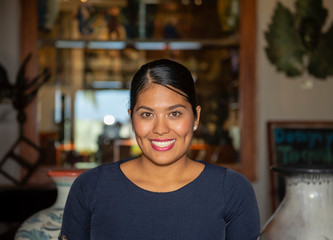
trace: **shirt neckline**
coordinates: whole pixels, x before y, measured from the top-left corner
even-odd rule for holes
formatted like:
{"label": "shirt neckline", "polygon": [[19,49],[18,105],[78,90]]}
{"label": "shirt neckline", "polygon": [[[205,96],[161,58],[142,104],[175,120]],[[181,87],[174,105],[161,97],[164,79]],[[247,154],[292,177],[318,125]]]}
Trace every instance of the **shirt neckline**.
{"label": "shirt neckline", "polygon": [[202,163],[205,165],[203,169],[197,177],[190,182],[181,187],[177,189],[172,191],[162,192],[157,192],[145,189],[137,185],[130,180],[123,172],[120,167],[120,164],[125,162],[128,161],[129,161],[133,159],[127,159],[119,161],[118,160],[117,169],[122,178],[125,183],[131,186],[131,188],[137,191],[148,193],[150,194],[163,195],[178,193],[179,192],[184,191],[189,188],[201,179],[205,174],[207,170],[208,164],[207,162],[196,160],[192,160],[194,161]]}

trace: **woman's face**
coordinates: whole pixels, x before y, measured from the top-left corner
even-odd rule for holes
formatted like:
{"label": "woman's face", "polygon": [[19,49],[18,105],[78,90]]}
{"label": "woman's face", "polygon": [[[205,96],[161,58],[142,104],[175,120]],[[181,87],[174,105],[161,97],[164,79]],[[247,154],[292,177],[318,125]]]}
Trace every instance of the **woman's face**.
{"label": "woman's face", "polygon": [[[152,84],[139,95],[132,114],[132,123],[138,144],[142,152],[142,157],[148,159],[158,165],[168,165],[173,163],[180,159],[186,159],[186,154],[192,139],[193,131],[194,126],[198,125],[200,113],[200,107],[197,107],[197,112],[198,116],[195,120],[191,105],[183,96],[163,86],[156,84]],[[130,109],[129,114],[131,115]]]}

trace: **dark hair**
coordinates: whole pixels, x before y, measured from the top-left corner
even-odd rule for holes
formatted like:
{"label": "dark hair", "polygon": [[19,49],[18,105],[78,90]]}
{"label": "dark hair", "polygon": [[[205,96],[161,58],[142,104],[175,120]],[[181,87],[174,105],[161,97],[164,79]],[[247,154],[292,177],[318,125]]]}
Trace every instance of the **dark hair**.
{"label": "dark hair", "polygon": [[186,67],[181,64],[171,60],[167,59],[160,59],[144,64],[136,73],[133,78],[131,83],[130,98],[130,106],[131,114],[133,114],[134,107],[136,104],[138,96],[145,88],[151,84],[158,84],[163,86],[181,95],[191,104],[193,112],[195,119],[197,116],[196,108],[197,106],[196,94],[195,92],[194,81],[190,72]]}

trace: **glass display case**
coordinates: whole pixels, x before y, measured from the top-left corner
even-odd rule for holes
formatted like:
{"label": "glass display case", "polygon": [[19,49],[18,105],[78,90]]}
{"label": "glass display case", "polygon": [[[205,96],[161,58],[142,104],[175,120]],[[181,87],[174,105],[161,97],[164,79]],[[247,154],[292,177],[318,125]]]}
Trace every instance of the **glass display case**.
{"label": "glass display case", "polygon": [[[182,0],[178,1],[160,0],[95,0],[81,1],[77,0],[47,1],[29,0],[22,3],[22,9],[30,9],[22,12],[21,23],[22,46],[21,51],[22,58],[30,51],[35,52],[38,57],[30,69],[34,73],[33,66],[48,67],[53,74],[51,81],[40,90],[36,106],[38,114],[34,115],[34,106],[27,110],[32,120],[26,124],[25,132],[29,134],[34,129],[38,130],[41,147],[56,146],[56,158],[49,161],[62,164],[66,159],[72,162],[100,162],[113,161],[123,157],[122,153],[139,154],[138,149],[133,145],[132,136],[127,134],[128,124],[121,123],[120,129],[115,116],[108,114],[102,119],[97,120],[99,127],[84,127],[82,131],[97,129],[94,139],[87,133],[92,142],[86,149],[79,150],[77,135],[80,131],[76,116],[79,104],[77,99],[84,99],[83,107],[87,102],[96,109],[100,93],[107,92],[128,91],[128,84],[133,74],[141,64],[156,58],[170,58],[182,63],[190,69],[194,77],[200,105],[204,108],[199,128],[194,137],[190,153],[195,158],[227,166],[241,172],[251,180],[255,180],[255,131],[256,127],[255,114],[255,94],[256,90],[255,77],[255,0],[242,1],[232,0]],[[37,9],[34,4],[38,4],[38,31],[34,30],[37,23],[34,19]],[[33,123],[35,117],[38,122],[38,128]],[[109,134],[119,137],[110,140]],[[115,154],[111,146],[118,146]],[[111,134],[107,129],[113,129]]]}
{"label": "glass display case", "polygon": [[[41,133],[54,132],[53,137],[57,135],[56,144],[74,143],[74,152],[79,155],[88,155],[88,161],[98,162],[115,161],[113,154],[106,156],[106,152],[114,151],[114,140],[134,138],[130,133],[130,122],[127,116],[128,91],[132,77],[142,64],[154,59],[167,58],[177,61],[188,67],[194,77],[199,103],[202,107],[200,125],[193,138],[193,145],[199,144],[206,146],[203,160],[218,163],[239,162],[240,134],[238,119],[239,106],[238,97],[239,73],[239,37],[238,24],[239,14],[238,1],[229,1],[230,5],[221,6],[220,1],[137,1],[133,0],[123,1],[47,1],[39,2],[39,68],[52,68],[53,78],[40,92],[39,98],[40,120],[39,124]],[[114,120],[107,122],[103,119],[109,116]],[[50,99],[50,95],[54,101],[43,101],[43,97]],[[234,13],[226,18],[225,13],[230,12]],[[106,145],[110,145],[108,150]]]}

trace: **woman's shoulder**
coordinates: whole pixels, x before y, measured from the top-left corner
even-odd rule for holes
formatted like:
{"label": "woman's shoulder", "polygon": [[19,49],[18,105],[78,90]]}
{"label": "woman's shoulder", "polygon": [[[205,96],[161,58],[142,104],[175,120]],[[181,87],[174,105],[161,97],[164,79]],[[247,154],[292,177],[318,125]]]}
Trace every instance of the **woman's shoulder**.
{"label": "woman's shoulder", "polygon": [[233,185],[238,185],[247,186],[251,185],[251,184],[247,178],[242,174],[232,169],[228,168],[222,166],[209,163],[206,163],[207,169],[207,173],[212,176],[218,178],[222,181],[224,186]]}
{"label": "woman's shoulder", "polygon": [[111,175],[115,175],[111,173],[113,173],[116,172],[119,167],[120,162],[114,162],[110,163],[104,163],[100,165],[90,169],[88,169],[83,172],[76,178],[75,182],[86,185],[87,184],[91,183],[95,183],[95,184],[106,176]]}

